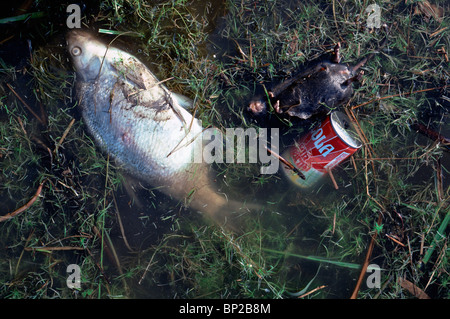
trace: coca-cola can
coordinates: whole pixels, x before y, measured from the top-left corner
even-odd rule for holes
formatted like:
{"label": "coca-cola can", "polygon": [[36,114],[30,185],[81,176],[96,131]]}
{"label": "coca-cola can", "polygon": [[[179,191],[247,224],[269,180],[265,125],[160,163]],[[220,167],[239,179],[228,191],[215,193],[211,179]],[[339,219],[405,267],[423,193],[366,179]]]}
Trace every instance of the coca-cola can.
{"label": "coca-cola can", "polygon": [[295,144],[284,151],[282,157],[293,165],[294,169],[282,165],[283,170],[291,181],[295,184],[303,188],[307,188],[317,183],[326,173],[358,150],[362,144],[348,117],[340,111],[334,111],[321,123],[298,140]]}

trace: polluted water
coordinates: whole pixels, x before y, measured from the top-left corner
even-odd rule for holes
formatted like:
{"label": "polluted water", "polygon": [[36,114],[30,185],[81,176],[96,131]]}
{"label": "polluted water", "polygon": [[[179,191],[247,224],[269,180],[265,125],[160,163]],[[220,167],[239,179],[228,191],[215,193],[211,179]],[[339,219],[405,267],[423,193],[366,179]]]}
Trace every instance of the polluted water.
{"label": "polluted water", "polygon": [[[1,49],[0,151],[2,212],[0,222],[0,297],[5,298],[270,298],[349,298],[354,292],[373,237],[377,233],[368,268],[359,286],[357,298],[390,298],[447,297],[445,245],[449,189],[448,179],[449,157],[445,142],[450,134],[445,71],[447,38],[439,25],[449,19],[441,15],[437,3],[431,16],[418,4],[383,4],[377,8],[390,31],[387,38],[384,26],[368,25],[368,15],[376,21],[377,7],[370,11],[361,4],[342,3],[338,7],[327,1],[225,1],[99,1],[79,6],[80,27],[102,43],[95,59],[83,67],[98,68],[91,79],[84,78],[73,59],[82,54],[73,47],[71,38],[67,18],[76,12],[61,6],[37,4],[3,10]],[[271,99],[270,93],[280,83],[285,83],[307,64],[325,53],[333,54],[339,42],[340,63],[351,65],[370,56],[345,103],[320,103],[323,115],[289,117],[277,110],[277,99]],[[330,155],[341,146],[324,141],[330,132],[347,147],[336,160],[328,160],[331,173],[323,167],[314,172],[318,180],[308,186],[302,178],[291,181],[286,163],[297,164],[291,148],[302,145],[309,133],[313,138],[320,155]],[[201,155],[210,154],[211,159],[185,164],[192,169],[190,176],[175,160],[176,152],[196,147],[195,137],[210,134]],[[347,136],[345,130],[316,130],[332,114],[346,114],[356,135]],[[265,97],[265,113],[263,117],[247,109],[255,96]],[[146,121],[148,108],[138,109],[156,100],[152,121]],[[420,31],[425,27],[436,34],[425,40]],[[123,148],[123,144],[143,143],[142,148]],[[179,126],[157,131],[171,120]],[[123,51],[122,57],[112,62],[109,55]],[[142,131],[157,138],[140,141]],[[409,43],[407,56],[398,43]],[[414,28],[405,22],[412,11]],[[208,186],[203,194],[196,179]],[[109,78],[103,77],[100,70],[115,74]],[[308,177],[304,166],[298,165],[298,171]],[[413,294],[419,287],[424,294]]]}

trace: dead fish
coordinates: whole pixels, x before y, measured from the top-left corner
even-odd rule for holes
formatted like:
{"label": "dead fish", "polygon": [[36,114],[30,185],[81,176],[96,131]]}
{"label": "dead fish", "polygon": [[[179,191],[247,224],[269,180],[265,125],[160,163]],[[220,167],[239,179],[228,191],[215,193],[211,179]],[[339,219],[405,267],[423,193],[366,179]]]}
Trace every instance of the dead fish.
{"label": "dead fish", "polygon": [[[374,54],[372,53],[355,65],[341,64],[340,49],[340,43],[338,43],[331,54],[323,56],[309,63],[302,69],[289,79],[279,84],[269,91],[267,93],[268,98],[275,111],[280,114],[284,113],[292,117],[296,117],[302,119],[307,119],[312,116],[321,114],[337,108],[347,102],[351,97],[353,93],[353,88],[352,83],[360,80],[363,73],[360,69]],[[253,114],[258,115],[267,113],[267,98],[259,96],[253,99],[250,103],[248,108]]]}
{"label": "dead fish", "polygon": [[132,175],[147,182],[177,200],[185,201],[190,207],[210,215],[217,221],[224,223],[233,210],[239,209],[239,204],[227,200],[226,196],[218,194],[211,181],[210,168],[206,163],[195,163],[193,158],[202,146],[200,139],[203,129],[199,120],[193,117],[182,105],[188,99],[168,90],[143,63],[133,56],[117,48],[106,45],[89,32],[75,29],[67,34],[67,45],[77,76],[76,88],[83,119],[89,131],[99,146],[109,154]]}

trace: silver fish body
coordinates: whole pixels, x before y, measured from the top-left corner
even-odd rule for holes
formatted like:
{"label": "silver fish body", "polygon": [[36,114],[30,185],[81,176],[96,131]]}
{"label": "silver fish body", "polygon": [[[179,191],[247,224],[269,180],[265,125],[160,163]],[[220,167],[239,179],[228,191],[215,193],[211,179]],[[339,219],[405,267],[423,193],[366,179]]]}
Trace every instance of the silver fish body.
{"label": "silver fish body", "polygon": [[224,220],[218,216],[230,208],[225,196],[218,194],[212,185],[207,163],[194,163],[194,155],[201,153],[201,134],[203,129],[200,122],[180,105],[183,101],[163,85],[146,66],[135,57],[119,49],[105,45],[89,32],[77,30],[68,33],[67,38],[68,50],[77,73],[77,93],[84,121],[89,131],[98,145],[108,153],[131,174],[179,200],[185,200],[192,208],[210,214],[216,219]]}

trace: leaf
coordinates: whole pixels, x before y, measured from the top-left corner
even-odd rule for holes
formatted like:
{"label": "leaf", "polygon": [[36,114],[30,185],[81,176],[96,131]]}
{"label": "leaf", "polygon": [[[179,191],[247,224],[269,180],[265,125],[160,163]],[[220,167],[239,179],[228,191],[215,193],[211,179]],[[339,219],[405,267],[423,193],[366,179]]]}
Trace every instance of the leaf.
{"label": "leaf", "polygon": [[319,264],[319,266],[315,275],[308,283],[305,287],[305,288],[295,293],[286,292],[290,295],[296,297],[301,296],[306,293],[309,287],[313,281],[314,281],[318,274],[321,266]]}
{"label": "leaf", "polygon": [[419,299],[430,299],[430,298],[423,290],[419,288],[414,284],[408,280],[400,277],[399,276],[398,281],[401,287],[405,289]]}
{"label": "leaf", "polygon": [[441,22],[444,16],[444,9],[434,4],[431,4],[427,1],[422,1],[424,2],[419,2],[415,8],[414,12],[414,16],[419,14],[424,16],[424,21],[428,22],[432,16],[436,21]]}

